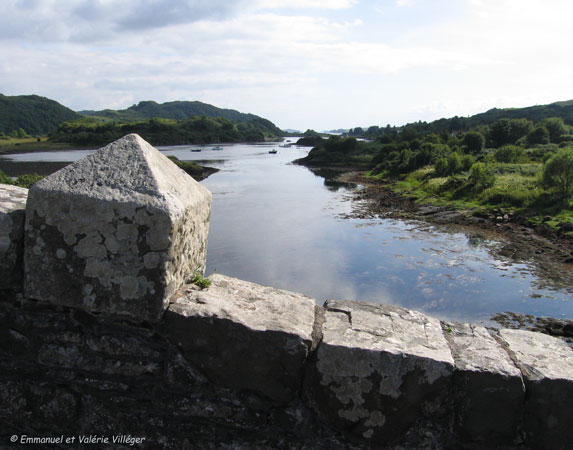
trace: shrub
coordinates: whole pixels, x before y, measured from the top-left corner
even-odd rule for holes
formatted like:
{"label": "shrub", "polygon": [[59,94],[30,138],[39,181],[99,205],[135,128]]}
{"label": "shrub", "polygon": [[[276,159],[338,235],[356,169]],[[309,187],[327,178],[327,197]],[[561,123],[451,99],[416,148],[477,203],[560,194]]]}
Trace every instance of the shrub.
{"label": "shrub", "polygon": [[556,154],[549,158],[546,162],[543,169],[543,181],[546,186],[556,188],[561,198],[566,199],[570,198],[573,193],[573,147],[568,147],[559,150]]}
{"label": "shrub", "polygon": [[525,158],[525,151],[522,147],[511,145],[505,145],[495,151],[494,156],[496,161],[506,163],[515,163],[523,161]]}
{"label": "shrub", "polygon": [[446,158],[439,158],[436,162],[434,167],[436,176],[441,177],[447,176],[447,173],[448,163]]}
{"label": "shrub", "polygon": [[456,152],[453,152],[448,156],[447,161],[447,175],[453,175],[462,171],[462,163],[460,155]]}
{"label": "shrub", "polygon": [[15,182],[16,185],[22,187],[26,188],[30,188],[33,184],[40,180],[44,178],[44,177],[36,173],[31,173],[33,174],[25,174],[18,176],[17,180]]}
{"label": "shrub", "polygon": [[465,171],[471,170],[470,169],[475,162],[475,158],[471,155],[467,154],[469,155],[464,155],[464,157],[462,159],[462,169]]}
{"label": "shrub", "polygon": [[477,162],[471,166],[470,170],[469,179],[470,184],[478,191],[482,191],[494,185],[495,181],[495,177],[490,169],[490,168],[479,162]]}

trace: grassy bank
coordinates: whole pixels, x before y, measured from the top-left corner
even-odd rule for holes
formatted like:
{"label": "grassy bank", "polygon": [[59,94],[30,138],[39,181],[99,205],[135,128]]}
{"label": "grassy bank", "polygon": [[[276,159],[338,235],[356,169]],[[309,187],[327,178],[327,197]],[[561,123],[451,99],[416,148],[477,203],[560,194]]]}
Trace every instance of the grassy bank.
{"label": "grassy bank", "polygon": [[560,231],[573,237],[573,204],[570,199],[563,199],[552,190],[543,187],[543,164],[534,162],[526,164],[512,164],[494,163],[487,167],[492,178],[488,187],[476,187],[469,170],[450,176],[438,176],[434,166],[429,165],[396,178],[389,177],[386,173],[373,174],[369,172],[365,178],[377,182],[384,181],[390,189],[397,193],[415,198],[417,203],[441,206],[450,206],[460,209],[470,210],[475,216],[502,216],[506,214],[517,217],[530,226],[536,226],[543,223],[555,231]]}
{"label": "grassy bank", "polygon": [[56,143],[49,141],[47,137],[26,137],[22,138],[2,137],[0,140],[0,154],[5,153],[38,151],[61,150],[75,148],[71,144],[63,143]]}

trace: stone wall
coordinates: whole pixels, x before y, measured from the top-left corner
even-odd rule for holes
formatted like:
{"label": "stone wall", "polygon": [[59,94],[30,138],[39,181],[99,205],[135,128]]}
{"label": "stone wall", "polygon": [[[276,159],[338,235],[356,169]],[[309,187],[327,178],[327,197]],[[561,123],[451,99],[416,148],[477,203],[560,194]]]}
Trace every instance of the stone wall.
{"label": "stone wall", "polygon": [[451,448],[496,448],[567,449],[573,441],[573,421],[569,406],[573,400],[573,350],[558,339],[529,331],[489,330],[477,325],[442,322],[420,313],[393,306],[331,299],[322,306],[307,296],[214,274],[209,287],[201,289],[190,280],[204,269],[210,195],[136,135],[128,136],[37,185],[29,192],[24,240],[24,193],[0,185],[0,250],[5,250],[0,287],[0,448],[23,448],[35,439],[44,439],[45,448],[86,448],[85,439],[92,439],[89,448],[214,449]]}

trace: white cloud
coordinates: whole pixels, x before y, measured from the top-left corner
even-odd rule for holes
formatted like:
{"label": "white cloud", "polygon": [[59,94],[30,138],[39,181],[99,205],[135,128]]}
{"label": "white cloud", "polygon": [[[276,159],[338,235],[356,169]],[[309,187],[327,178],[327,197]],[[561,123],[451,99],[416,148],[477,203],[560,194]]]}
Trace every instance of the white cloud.
{"label": "white cloud", "polygon": [[[573,97],[569,87],[573,69],[569,61],[573,30],[568,24],[573,8],[566,0],[438,0],[430,10],[427,3],[404,0],[372,3],[349,0],[240,0],[230,1],[189,0],[178,2],[159,0],[8,0],[0,17],[0,84],[5,94],[39,93],[77,109],[122,108],[140,100],[197,100],[267,116],[283,127],[328,128],[393,123],[480,111],[495,106],[520,106],[519,102],[540,103]],[[383,14],[375,14],[377,6],[385,5]]]}

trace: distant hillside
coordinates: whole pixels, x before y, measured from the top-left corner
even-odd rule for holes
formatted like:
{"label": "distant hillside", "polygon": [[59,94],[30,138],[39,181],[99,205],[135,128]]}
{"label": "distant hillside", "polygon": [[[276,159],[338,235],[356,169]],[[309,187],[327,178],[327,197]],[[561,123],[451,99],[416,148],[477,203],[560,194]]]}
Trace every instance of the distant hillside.
{"label": "distant hillside", "polygon": [[573,100],[556,102],[546,105],[539,105],[521,108],[494,108],[482,113],[467,117],[456,116],[449,118],[443,118],[430,122],[420,121],[406,124],[402,126],[387,126],[383,127],[373,126],[367,128],[357,127],[348,131],[348,136],[374,138],[383,134],[392,135],[403,130],[415,130],[422,133],[451,133],[464,132],[479,126],[489,126],[501,119],[527,119],[534,123],[538,123],[544,119],[560,117],[566,125],[573,125]]}
{"label": "distant hillside", "polygon": [[60,123],[81,118],[77,113],[53,100],[35,95],[11,96],[7,96],[0,94],[0,132],[8,134],[21,128],[30,135],[44,135],[56,131]]}
{"label": "distant hillside", "polygon": [[84,115],[122,122],[132,122],[157,118],[180,120],[186,119],[195,116],[204,116],[212,118],[221,117],[236,123],[245,123],[261,118],[257,115],[241,113],[235,110],[218,108],[214,106],[197,101],[176,101],[159,104],[153,101],[144,101],[123,110],[81,111],[79,113]]}

